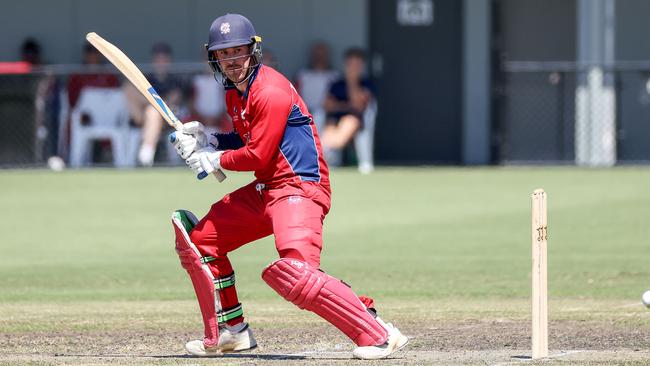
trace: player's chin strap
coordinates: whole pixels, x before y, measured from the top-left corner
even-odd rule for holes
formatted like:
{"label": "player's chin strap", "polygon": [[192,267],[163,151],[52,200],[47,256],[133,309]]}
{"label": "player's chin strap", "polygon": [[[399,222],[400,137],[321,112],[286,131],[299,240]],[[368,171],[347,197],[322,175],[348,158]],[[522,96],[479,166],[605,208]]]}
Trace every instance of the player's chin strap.
{"label": "player's chin strap", "polygon": [[230,88],[234,88],[248,81],[262,62],[262,50],[261,45],[262,41],[262,37],[258,36],[255,36],[250,39],[251,52],[247,55],[234,57],[236,58],[243,57],[250,57],[252,64],[247,67],[247,75],[244,79],[237,82],[228,79],[224,71],[221,67],[217,59],[209,49],[208,44],[203,45],[205,46],[208,56],[208,63],[213,71],[214,77],[216,81],[221,83],[226,89]]}
{"label": "player's chin strap", "polygon": [[[257,64],[247,67],[247,76],[239,82],[235,82],[227,78],[227,77],[224,72],[221,75],[221,81],[225,88],[227,89],[232,88],[236,88],[236,87],[245,83],[248,82],[261,64],[262,63],[255,63]],[[215,78],[216,80],[216,75]]]}

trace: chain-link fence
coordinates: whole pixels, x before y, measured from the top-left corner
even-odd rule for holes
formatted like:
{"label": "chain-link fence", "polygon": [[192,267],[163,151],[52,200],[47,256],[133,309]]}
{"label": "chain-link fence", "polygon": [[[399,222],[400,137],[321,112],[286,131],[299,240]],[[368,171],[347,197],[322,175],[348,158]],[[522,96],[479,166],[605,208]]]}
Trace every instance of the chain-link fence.
{"label": "chain-link fence", "polygon": [[[650,63],[632,63],[603,67],[565,63],[511,63],[504,64],[493,85],[493,124],[492,137],[494,162],[507,164],[528,163],[574,164],[593,166],[650,162]],[[75,138],[83,128],[94,125],[89,113],[78,113],[83,88],[109,87],[123,94],[127,84],[111,65],[98,68],[81,68],[77,66],[59,66],[42,68],[33,73],[17,75],[12,74],[0,75],[0,119],[4,128],[0,138],[0,167],[45,166],[53,156],[74,167],[96,165],[134,166],[145,165],[140,159],[144,125],[131,114],[133,96],[125,97],[119,108],[108,108],[109,94],[99,95],[106,110],[122,109],[123,121],[115,120],[109,129],[124,131],[120,138],[128,142],[118,146],[108,138],[97,137],[83,145]],[[168,101],[181,120],[199,119],[215,127],[227,122],[223,114],[223,92],[204,64],[175,64],[169,73],[179,86],[181,96],[175,101]],[[164,123],[155,150],[153,165],[181,164],[163,139],[169,129]],[[147,75],[154,71],[152,65],[141,65]]]}
{"label": "chain-link fence", "polygon": [[0,165],[17,165],[32,164],[42,159],[43,140],[42,135],[44,121],[42,121],[44,101],[42,97],[37,98],[39,86],[45,79],[42,75],[30,74],[26,75],[0,75],[0,118],[3,127],[0,137]]}
{"label": "chain-link fence", "polygon": [[498,75],[494,90],[493,141],[495,160],[500,163],[547,163],[574,164],[590,166],[609,166],[617,164],[650,162],[650,63],[631,63],[612,65],[579,65],[572,63],[549,63],[511,62],[505,64]]}
{"label": "chain-link fence", "polygon": [[[159,141],[154,148],[153,161],[143,162],[138,155],[148,132],[142,133],[146,129],[156,128],[147,124],[146,102],[112,66],[86,67],[75,65],[60,65],[39,68],[28,74],[0,74],[0,118],[3,127],[0,137],[0,167],[18,167],[43,166],[52,162],[52,157],[74,167],[80,166],[113,165],[123,167],[133,167],[143,165],[165,165],[181,163],[164,140],[170,129],[159,117],[158,131],[153,134]],[[198,119],[217,129],[225,124],[223,90],[205,64],[175,64],[163,74],[155,70],[153,65],[141,65],[142,71],[149,76],[154,87],[161,86],[159,92],[182,121]],[[115,136],[122,141],[116,142]]]}

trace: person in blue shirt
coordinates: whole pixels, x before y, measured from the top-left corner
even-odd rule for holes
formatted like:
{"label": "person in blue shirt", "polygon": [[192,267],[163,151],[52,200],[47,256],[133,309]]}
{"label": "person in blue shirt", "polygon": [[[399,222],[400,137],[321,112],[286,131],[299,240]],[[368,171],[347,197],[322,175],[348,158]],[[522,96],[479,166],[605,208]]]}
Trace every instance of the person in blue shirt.
{"label": "person in blue shirt", "polygon": [[344,76],[332,84],[324,104],[326,115],[326,124],[322,134],[322,141],[327,158],[328,150],[341,150],[348,144],[357,132],[363,128],[363,113],[374,96],[375,92],[372,82],[364,76],[366,58],[363,50],[358,48],[350,48],[345,53]]}

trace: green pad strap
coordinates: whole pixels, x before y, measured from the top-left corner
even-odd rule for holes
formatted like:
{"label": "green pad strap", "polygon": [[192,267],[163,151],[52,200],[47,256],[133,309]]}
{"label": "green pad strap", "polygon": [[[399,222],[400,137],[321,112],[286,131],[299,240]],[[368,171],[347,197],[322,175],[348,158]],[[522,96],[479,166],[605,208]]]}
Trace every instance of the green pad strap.
{"label": "green pad strap", "polygon": [[231,275],[214,279],[214,283],[215,289],[219,290],[222,289],[236,285],[235,284],[235,276],[233,272]]}
{"label": "green pad strap", "polygon": [[200,260],[202,264],[205,264],[213,261],[217,259],[216,258],[211,256],[207,256],[205,257],[201,257]]}
{"label": "green pad strap", "polygon": [[238,317],[243,316],[243,310],[241,304],[241,302],[234,307],[227,310],[224,310],[217,312],[218,323],[224,323],[230,320],[234,319]]}

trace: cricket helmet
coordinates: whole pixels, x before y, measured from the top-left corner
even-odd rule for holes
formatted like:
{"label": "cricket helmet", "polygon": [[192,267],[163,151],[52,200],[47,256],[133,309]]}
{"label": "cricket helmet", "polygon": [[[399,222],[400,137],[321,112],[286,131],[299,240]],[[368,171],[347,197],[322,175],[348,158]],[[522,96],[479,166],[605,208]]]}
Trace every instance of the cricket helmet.
{"label": "cricket helmet", "polygon": [[215,19],[211,25],[210,29],[208,42],[205,46],[208,53],[208,62],[216,75],[221,74],[222,82],[226,83],[227,79],[217,59],[214,54],[214,51],[234,47],[249,45],[251,50],[249,55],[239,57],[251,57],[251,63],[248,67],[248,75],[241,83],[248,79],[253,69],[257,67],[261,62],[262,58],[261,42],[262,38],[256,34],[253,24],[245,16],[238,14],[226,14]]}

